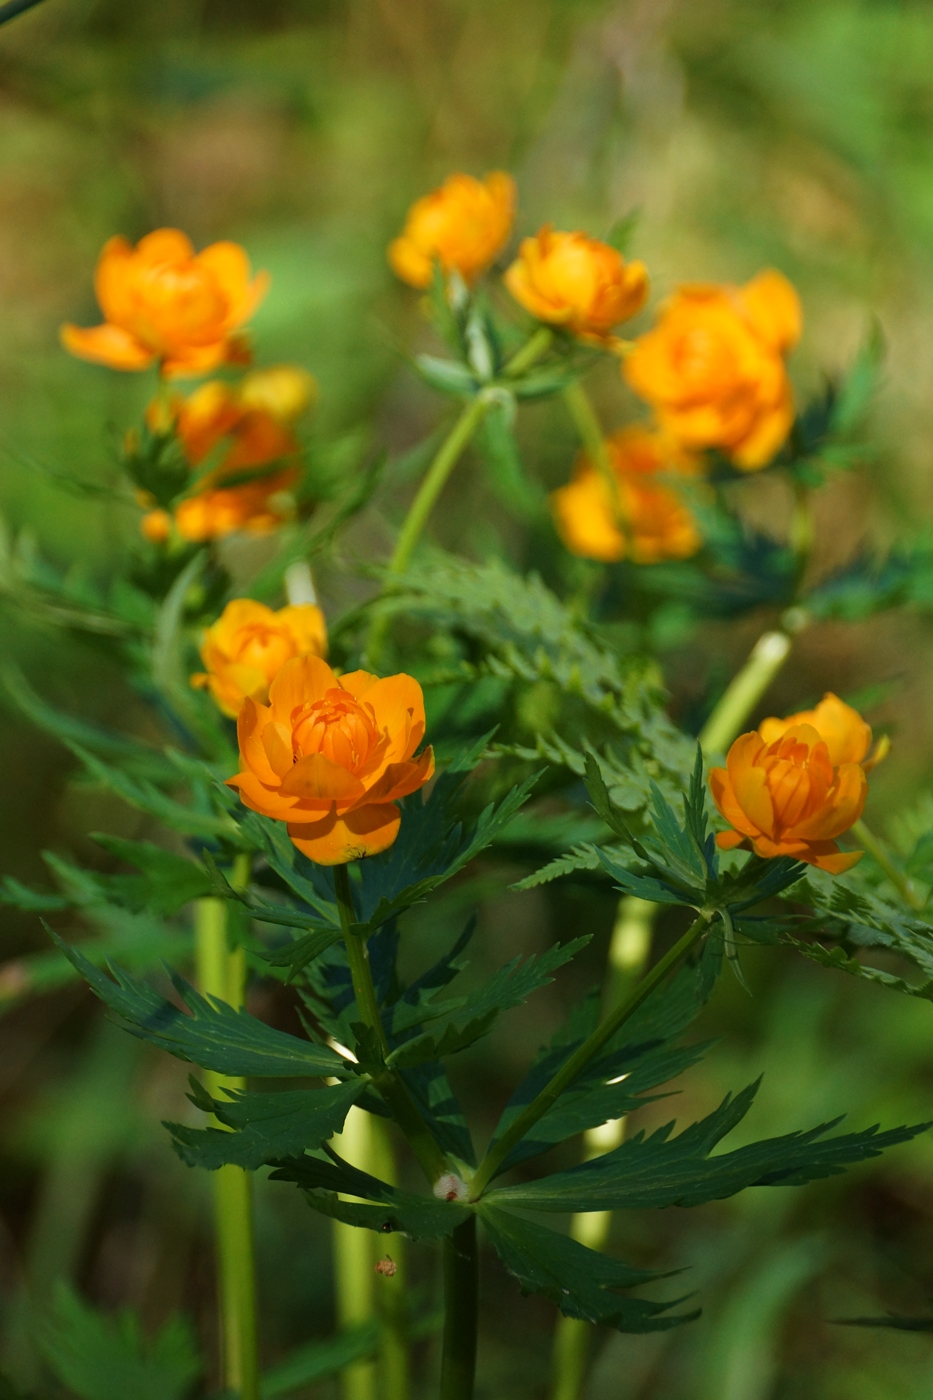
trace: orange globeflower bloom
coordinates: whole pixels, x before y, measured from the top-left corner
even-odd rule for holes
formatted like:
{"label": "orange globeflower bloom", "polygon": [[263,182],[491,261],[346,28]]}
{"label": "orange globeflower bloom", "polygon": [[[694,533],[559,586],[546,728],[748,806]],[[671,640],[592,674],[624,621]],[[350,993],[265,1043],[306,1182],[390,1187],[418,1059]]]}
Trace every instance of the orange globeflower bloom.
{"label": "orange globeflower bloom", "polygon": [[710,786],[715,803],[733,830],[716,834],[719,849],[750,848],[760,857],[788,856],[837,875],[856,865],[863,852],[841,853],[835,839],[851,828],[861,815],[867,795],[867,779],[862,765],[854,760],[833,764],[827,744],[813,724],[794,724],[770,743],[758,731],[739,736],[729,750],[726,768],[711,769]]}
{"label": "orange globeflower bloom", "polygon": [[882,736],[871,755],[872,729],[856,710],[841,700],[833,692],[828,692],[814,709],[797,713],[784,719],[766,718],[759,727],[758,733],[766,743],[772,743],[795,725],[806,724],[815,728],[827,747],[831,763],[835,766],[848,763],[858,763],[867,773],[889,753],[890,743],[888,736]]}
{"label": "orange globeflower bloom", "polygon": [[299,470],[295,465],[239,484],[231,478],[294,456],[300,449],[292,424],[312,404],[318,388],[312,376],[298,367],[285,365],[251,373],[235,386],[219,380],[205,383],[187,397],[175,396],[167,406],[160,399],[152,403],[146,415],[153,432],[174,429],[191,466],[200,466],[218,447],[227,444],[216,467],[203,478],[200,492],[183,500],[175,507],[175,522],[182,537],[193,542],[222,537],[238,530],[265,534],[279,527],[289,514],[291,504],[282,497],[298,480]]}
{"label": "orange globeflower bloom", "polygon": [[201,375],[225,363],[243,363],[248,357],[238,331],[251,316],[268,289],[269,276],[262,272],[252,279],[249,261],[243,248],[232,242],[217,242],[197,254],[185,233],[167,227],[147,235],[134,247],[123,237],[113,237],[104,245],[95,274],[95,292],[105,319],[102,325],[85,329],[67,323],[61,330],[64,347],[77,356],[121,370],[142,370],[157,361],[163,376]]}
{"label": "orange globeflower bloom", "polygon": [[571,482],[550,495],[556,526],[566,547],[577,556],[615,563],[627,554],[634,562],[642,564],[692,556],[702,544],[693,516],[674,489],[651,479],[665,470],[685,474],[694,466],[679,449],[648,429],[635,426],[619,431],[605,442],[617,485],[616,500],[603,474],[581,453]]}
{"label": "orange globeflower bloom", "polygon": [[268,707],[246,698],[237,721],[242,771],[228,780],[248,807],[269,818],[286,822],[289,836],[297,848],[320,865],[336,865],[386,850],[397,837],[401,816],[396,800],[417,791],[434,773],[434,756],[430,747],[413,757],[426,729],[421,685],[405,673],[381,679],[361,670],[338,677],[319,657],[307,656],[288,661],[270,685]]}
{"label": "orange globeflower bloom", "polygon": [[220,617],[204,634],[200,655],[206,670],[190,677],[194,688],[207,688],[221,711],[233,719],[238,715],[246,697],[264,703],[268,700],[269,685],[286,662],[297,656],[311,655],[325,656],[327,648],[326,623],[321,609],[311,603],[287,606],[276,612],[260,602],[245,598],[229,602]]}
{"label": "orange globeflower bloom", "polygon": [[437,189],[417,200],[410,208],[402,234],[389,245],[388,254],[390,265],[400,279],[414,287],[425,288],[430,285],[435,260],[446,274],[456,269],[468,283],[474,281],[491,263],[506,243],[513,223],[516,197],[514,180],[507,174],[499,171],[488,174],[483,180],[464,174],[453,174]]}
{"label": "orange globeflower bloom", "polygon": [[172,517],[165,509],[149,509],[140,521],[140,530],[144,537],[152,543],[160,544],[165,542],[170,538],[172,529]]}
{"label": "orange globeflower bloom", "polygon": [[512,296],[536,318],[549,324],[562,326],[583,339],[603,344],[611,342],[611,328],[637,313],[644,304],[648,293],[648,273],[641,261],[626,262],[616,248],[579,232],[556,232],[546,225],[536,236],[522,240],[518,257],[506,271],[504,281]]}
{"label": "orange globeflower bloom", "polygon": [[652,406],[661,426],[691,449],[718,448],[728,455],[737,467],[749,471],[764,467],[785,441],[793,422],[794,402],[783,356],[800,338],[802,315],[799,299],[790,282],[779,272],[766,269],[742,287],[695,284],[681,287],[661,309],[657,326],[638,339],[624,366],[624,375],[634,390]]}

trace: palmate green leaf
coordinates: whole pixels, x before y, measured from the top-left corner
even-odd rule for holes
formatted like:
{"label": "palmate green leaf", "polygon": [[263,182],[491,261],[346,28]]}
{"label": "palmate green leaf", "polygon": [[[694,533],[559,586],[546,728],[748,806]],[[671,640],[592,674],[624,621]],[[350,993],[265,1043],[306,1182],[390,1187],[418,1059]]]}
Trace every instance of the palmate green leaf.
{"label": "palmate green leaf", "polygon": [[[933,923],[926,912],[913,910],[865,884],[857,866],[851,874],[830,882],[810,874],[795,886],[792,895],[795,906],[807,902],[813,911],[808,921],[818,941],[813,944],[794,943],[806,956],[846,972],[927,999],[933,976]],[[911,982],[861,964],[851,954],[851,947],[882,950],[895,953],[913,965],[920,974],[919,981]],[[829,938],[836,940],[845,948],[829,952],[818,942]]]}
{"label": "palmate green leaf", "polygon": [[712,1158],[712,1149],[744,1118],[759,1086],[756,1082],[734,1097],[728,1095],[718,1109],[671,1140],[672,1122],[646,1138],[640,1133],[606,1155],[531,1184],[496,1189],[489,1198],[504,1205],[547,1211],[582,1211],[692,1206],[733,1195],[749,1186],[798,1185],[842,1172],[848,1166],[880,1154],[884,1149],[908,1141],[929,1127],[929,1123],[879,1132],[877,1125],[859,1133],[825,1137],[840,1119],[805,1131],[765,1140]]}
{"label": "palmate green leaf", "polygon": [[623,1333],[644,1333],[669,1329],[699,1317],[699,1310],[671,1315],[670,1310],[685,1301],[683,1297],[663,1303],[623,1296],[620,1292],[664,1276],[630,1267],[590,1249],[572,1239],[499,1208],[488,1197],[480,1204],[479,1214],[490,1239],[506,1268],[519,1280],[523,1293],[537,1293],[557,1305],[564,1315],[594,1324],[608,1325]]}
{"label": "palmate green leaf", "polygon": [[464,1049],[485,1034],[502,1011],[520,1005],[534,992],[552,981],[551,974],[575,956],[591,940],[589,935],[555,947],[538,957],[517,958],[498,971],[485,985],[465,998],[457,999],[438,1014],[429,1000],[412,1009],[412,1016],[420,1017],[418,1024],[428,1020],[430,1028],[405,1041],[390,1053],[388,1063],[393,1066],[405,1067],[441,1058]]}
{"label": "palmate green leaf", "polygon": [[[415,1238],[438,1238],[449,1234],[470,1216],[470,1208],[459,1203],[414,1194],[399,1189],[351,1166],[329,1151],[330,1160],[307,1156],[280,1163],[270,1179],[292,1181],[305,1191],[310,1204],[321,1213],[353,1225],[382,1233],[403,1232]],[[338,1200],[337,1193],[361,1198],[367,1204]]]}
{"label": "palmate green leaf", "polygon": [[179,1317],[172,1318],[150,1340],[144,1336],[137,1316],[129,1311],[107,1318],[83,1302],[66,1284],[58,1284],[50,1318],[40,1337],[40,1344],[47,1363],[61,1384],[83,1400],[183,1400],[202,1369],[195,1337],[189,1325]]}
{"label": "palmate green leaf", "polygon": [[[572,1135],[633,1110],[646,1101],[640,1095],[677,1077],[703,1055],[706,1045],[679,1047],[674,1043],[709,1000],[718,975],[720,959],[717,948],[708,941],[697,965],[683,964],[664,987],[657,989],[609,1042],[600,1056],[589,1064],[560,1099],[503,1161],[500,1172],[543,1152]],[[492,1139],[494,1143],[594,1029],[599,1019],[599,997],[594,995],[572,1013],[567,1023],[541,1052],[526,1077],[516,1089],[497,1123]]]}
{"label": "palmate green leaf", "polygon": [[178,1057],[213,1071],[233,1076],[272,1077],[298,1077],[347,1076],[347,1062],[329,1047],[314,1044],[268,1026],[244,1010],[236,1010],[221,1000],[204,998],[180,978],[173,976],[174,984],[191,1014],[187,1015],[145,983],[112,966],[113,979],[94,966],[77,948],[71,947],[49,930],[56,944],[103,1001],[131,1024],[132,1033]]}
{"label": "palmate green leaf", "polygon": [[267,1163],[317,1149],[334,1134],[341,1131],[349,1109],[366,1092],[366,1080],[356,1078],[344,1083],[317,1089],[265,1093],[228,1091],[228,1100],[213,1100],[201,1093],[194,1096],[198,1105],[213,1113],[232,1132],[215,1128],[197,1129],[171,1122],[164,1124],[172,1134],[174,1148],[185,1164],[214,1170],[225,1164],[235,1164],[251,1171]]}
{"label": "palmate green leaf", "polygon": [[531,875],[509,887],[519,891],[527,890],[563,877],[583,871],[597,871],[601,869],[600,849],[589,842],[573,847],[569,852],[552,860]]}

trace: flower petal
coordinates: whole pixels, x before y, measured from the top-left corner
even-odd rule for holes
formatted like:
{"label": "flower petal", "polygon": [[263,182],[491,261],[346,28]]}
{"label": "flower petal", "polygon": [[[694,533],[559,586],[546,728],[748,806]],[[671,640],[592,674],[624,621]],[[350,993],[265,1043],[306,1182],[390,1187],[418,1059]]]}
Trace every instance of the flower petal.
{"label": "flower petal", "polygon": [[272,682],[269,693],[270,707],[277,716],[289,719],[293,710],[299,706],[322,698],[328,689],[336,687],[339,683],[330,666],[321,658],[311,655],[294,658],[286,663]]}
{"label": "flower petal", "polygon": [[299,759],[290,769],[281,781],[280,788],[282,794],[315,804],[355,802],[363,796],[366,790],[363,783],[354,775],[321,753],[314,753]]}
{"label": "flower petal", "polygon": [[367,796],[374,800],[382,801],[392,801],[413,793],[425,784],[433,775],[435,766],[433,749],[429,747],[414,761],[389,764],[377,782],[370,787]]}
{"label": "flower petal", "polygon": [[154,353],[127,332],[117,326],[106,323],[90,328],[83,328],[67,323],[61,327],[60,337],[64,348],[77,357],[121,370],[141,370],[152,364],[155,358]]}
{"label": "flower petal", "polygon": [[311,823],[289,823],[287,830],[294,845],[304,854],[317,864],[330,866],[347,863],[352,860],[379,853],[391,846],[397,836],[401,818],[399,808],[391,804],[367,804],[341,816],[331,813],[320,821]]}

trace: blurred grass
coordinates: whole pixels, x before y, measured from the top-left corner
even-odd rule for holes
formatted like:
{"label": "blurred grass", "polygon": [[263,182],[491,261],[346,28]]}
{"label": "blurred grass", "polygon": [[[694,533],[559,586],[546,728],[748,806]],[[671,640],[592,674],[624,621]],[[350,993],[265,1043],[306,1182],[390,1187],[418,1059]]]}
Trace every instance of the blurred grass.
{"label": "blurred grass", "polygon": [[[889,340],[888,376],[873,428],[882,450],[859,476],[834,482],[820,507],[822,566],[840,562],[863,535],[883,539],[930,516],[933,353],[933,8],[894,0],[510,0],[177,0],[131,6],[112,0],[50,0],[0,33],[0,505],[13,523],[31,523],[53,559],[102,571],[135,523],[132,513],[79,501],[48,485],[34,461],[106,480],[114,433],[138,415],[152,384],[72,361],[56,345],[59,322],[96,320],[90,273],[104,238],[175,223],[199,242],[236,237],[274,279],[254,328],[261,360],[299,359],[323,385],[316,440],[384,443],[401,455],[436,424],[439,405],[405,368],[406,349],[427,340],[414,295],[393,283],[383,253],[410,200],[454,169],[510,168],[519,180],[521,232],[546,220],[600,232],[633,207],[641,210],[633,250],[650,264],[656,297],[687,278],[743,279],[768,262],[785,270],[802,290],[808,330],[793,367],[802,393],[848,361],[875,315]],[[870,1168],[799,1191],[752,1193],[730,1204],[616,1222],[617,1243],[650,1262],[688,1261],[707,1310],[698,1325],[660,1338],[601,1337],[589,1397],[601,1400],[900,1400],[933,1392],[933,1344],[928,1337],[838,1329],[827,1318],[896,1309],[921,1313],[933,1295],[933,1149],[922,1139]],[[38,1373],[22,1328],[23,1269],[74,1276],[100,1303],[138,1305],[151,1325],[184,1302],[209,1340],[211,1283],[202,1180],[173,1161],[157,1121],[185,1113],[181,1068],[149,1055],[130,1065],[100,1032],[96,1009],[73,988],[0,1021],[0,1085],[5,1107],[0,1184],[0,1311],[9,1361],[25,1379]],[[644,1112],[646,1122],[706,1110],[730,1087],[767,1072],[751,1127],[761,1135],[847,1108],[854,1124],[927,1117],[931,1090],[931,1010],[797,964],[788,954],[757,951],[749,957],[754,999],[727,981],[696,1033],[722,1037],[679,1099]],[[897,743],[872,797],[876,824],[932,780],[931,643],[927,622],[888,617],[864,626],[815,628],[770,697],[769,708],[790,709],[832,687],[850,695],[881,682],[888,696],[872,716],[892,725]],[[35,879],[38,848],[80,849],[87,828],[104,824],[69,787],[63,751],[10,715],[0,731],[3,870]],[[290,1192],[259,1190],[268,1358],[329,1328],[328,1233]],[[486,1274],[481,1394],[518,1399],[544,1394],[552,1311],[518,1292],[491,1260]],[[573,925],[608,933],[612,900],[571,891],[482,899],[481,960],[543,945]],[[41,689],[93,716],[113,716],[126,698],[96,656],[3,614],[4,642]],[[469,1055],[464,1090],[473,1112],[487,1120],[560,1009],[554,990]],[[455,476],[436,525],[454,548],[534,547],[516,535],[472,462]],[[757,635],[755,619],[736,629],[713,628],[669,655],[668,678],[682,710],[711,659],[731,667]],[[559,413],[547,405],[522,417],[524,459],[548,486],[565,478],[574,446]],[[412,481],[393,474],[342,550],[347,566],[383,552]],[[105,1055],[123,1129],[109,1137],[77,1112]],[[456,924],[457,900],[410,926],[413,956]],[[596,386],[606,425],[622,422],[634,406],[608,370]],[[5,914],[3,957],[41,942],[35,921]],[[773,521],[787,508],[778,488],[748,482],[747,509]],[[331,607],[354,594],[337,560],[322,580]],[[79,1132],[80,1173],[72,1180],[59,1137]],[[596,976],[602,942],[577,977]]]}

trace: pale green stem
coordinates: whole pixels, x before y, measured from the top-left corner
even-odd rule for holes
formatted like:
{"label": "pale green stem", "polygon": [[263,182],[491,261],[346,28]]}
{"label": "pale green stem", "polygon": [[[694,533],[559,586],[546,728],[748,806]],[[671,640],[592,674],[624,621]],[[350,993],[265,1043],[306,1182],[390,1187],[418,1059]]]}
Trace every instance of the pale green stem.
{"label": "pale green stem", "polygon": [[[408,1400],[410,1392],[409,1329],[408,1297],[409,1285],[406,1268],[406,1237],[399,1232],[392,1238],[390,1259],[396,1270],[394,1274],[382,1274],[377,1277],[377,1299],[383,1324],[381,1334],[381,1400]],[[397,1171],[393,1147],[384,1119],[372,1115],[370,1122],[374,1176],[393,1185],[397,1184]]]}
{"label": "pale green stem", "polygon": [[[391,587],[392,581],[407,569],[433,509],[450,475],[486,414],[496,401],[495,395],[480,392],[465,405],[431,462],[404,520],[388,565],[385,588]],[[503,372],[504,378],[515,378],[530,368],[548,350],[554,334],[546,328],[539,328],[505,366]],[[366,650],[370,665],[376,665],[389,624],[388,614],[382,614],[375,619],[370,629]]]}
{"label": "pale green stem", "polygon": [[792,635],[786,630],[765,632],[758,640],[744,666],[733,679],[710,715],[699,736],[699,741],[704,754],[720,754],[727,750],[786,661],[792,646]]}
{"label": "pale green stem", "polygon": [[[212,1174],[222,1345],[223,1387],[244,1400],[259,1400],[258,1333],[254,1239],[250,1173],[241,1168],[227,1164]],[[227,928],[228,903],[222,899],[207,898],[196,901],[195,918],[197,977],[201,992],[240,1008],[245,1000],[246,969],[243,949],[230,949]],[[243,1089],[245,1080],[207,1071],[204,1084],[213,1097],[222,1098],[224,1088]],[[241,854],[235,861],[231,884],[242,889],[249,883],[250,856]]]}
{"label": "pale green stem", "polygon": [[562,390],[562,396],[590,461],[602,477],[608,492],[617,524],[625,532],[626,520],[619,482],[614,470],[601,425],[591,400],[580,380],[575,380]]}
{"label": "pale green stem", "polygon": [[909,877],[893,863],[884,845],[871,831],[861,818],[851,827],[851,833],[866,849],[911,908],[918,910],[924,907],[925,901],[916,889]]}
{"label": "pale green stem", "polygon": [[[610,944],[604,1002],[607,1014],[631,992],[633,983],[642,975],[650,954],[653,926],[658,907],[655,903],[633,896],[621,898]],[[557,1320],[554,1343],[552,1400],[579,1400],[583,1390],[592,1325],[579,1319],[561,1316]],[[611,1211],[577,1213],[572,1217],[570,1231],[571,1237],[595,1251],[605,1247],[612,1218]],[[584,1134],[584,1158],[588,1160],[618,1147],[625,1138],[625,1118],[610,1121]]]}
{"label": "pale green stem", "polygon": [[[375,1255],[373,1237],[369,1231],[335,1219],[333,1223],[334,1266],[337,1315],[341,1328],[350,1328],[370,1321],[374,1315]],[[355,1107],[350,1109],[342,1133],[332,1140],[335,1150],[354,1166],[366,1171],[372,1171],[372,1117],[363,1110]],[[341,1387],[344,1400],[378,1400],[376,1367],[372,1359],[351,1363],[341,1372]]]}
{"label": "pale green stem", "polygon": [[604,1047],[704,934],[715,911],[702,910],[685,934],[637,985],[633,991],[608,1014],[535,1097],[513,1121],[489,1150],[479,1167],[471,1185],[471,1200],[479,1199],[513,1149],[548,1111],[591,1061]]}

